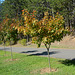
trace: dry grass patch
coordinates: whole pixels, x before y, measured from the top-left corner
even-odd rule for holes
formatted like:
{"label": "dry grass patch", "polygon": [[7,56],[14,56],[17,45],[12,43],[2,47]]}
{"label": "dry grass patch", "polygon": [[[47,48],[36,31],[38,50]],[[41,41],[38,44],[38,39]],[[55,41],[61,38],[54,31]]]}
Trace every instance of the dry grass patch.
{"label": "dry grass patch", "polygon": [[40,70],[40,74],[48,73],[53,72],[57,72],[57,69],[51,69],[51,72],[49,68],[44,68]]}
{"label": "dry grass patch", "polygon": [[30,72],[31,74],[36,75],[34,74],[38,73],[39,70],[32,70],[34,71]]}

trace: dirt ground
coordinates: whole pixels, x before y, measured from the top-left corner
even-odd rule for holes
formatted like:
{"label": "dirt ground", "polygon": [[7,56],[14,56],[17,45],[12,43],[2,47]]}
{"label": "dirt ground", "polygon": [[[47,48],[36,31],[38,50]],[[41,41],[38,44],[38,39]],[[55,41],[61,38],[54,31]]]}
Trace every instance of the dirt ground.
{"label": "dirt ground", "polygon": [[75,37],[70,35],[71,36],[66,36],[59,42],[52,43],[52,46],[58,46],[64,48],[62,47],[67,48],[74,48],[75,50]]}

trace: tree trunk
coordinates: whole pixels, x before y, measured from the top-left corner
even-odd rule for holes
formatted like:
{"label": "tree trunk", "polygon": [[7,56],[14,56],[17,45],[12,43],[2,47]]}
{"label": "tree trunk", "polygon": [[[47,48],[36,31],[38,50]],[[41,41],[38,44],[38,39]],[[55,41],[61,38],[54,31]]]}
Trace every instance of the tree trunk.
{"label": "tree trunk", "polygon": [[70,31],[70,20],[68,18],[68,23],[69,29]]}
{"label": "tree trunk", "polygon": [[5,57],[6,55],[5,44],[5,39],[4,41],[4,47]]}
{"label": "tree trunk", "polygon": [[13,56],[12,51],[11,41],[10,40],[10,44],[11,54],[11,60],[13,60]]}
{"label": "tree trunk", "polygon": [[48,58],[49,64],[49,68],[51,72],[51,70],[50,60],[49,49],[49,48],[47,48]]}
{"label": "tree trunk", "polygon": [[51,70],[50,58],[49,51],[51,43],[47,44],[49,45],[45,44],[45,46],[47,50],[48,55],[49,67],[50,72]]}
{"label": "tree trunk", "polygon": [[52,6],[52,15],[54,19],[54,10]]}
{"label": "tree trunk", "polygon": [[29,38],[27,34],[27,46],[28,44]]}
{"label": "tree trunk", "polygon": [[12,48],[11,46],[11,60],[13,60]]}

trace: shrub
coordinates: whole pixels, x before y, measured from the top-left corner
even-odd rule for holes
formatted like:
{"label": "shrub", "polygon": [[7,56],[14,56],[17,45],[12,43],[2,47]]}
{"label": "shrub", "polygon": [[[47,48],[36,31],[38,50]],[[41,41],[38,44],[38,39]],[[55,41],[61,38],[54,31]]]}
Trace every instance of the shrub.
{"label": "shrub", "polygon": [[[5,44],[7,46],[9,46],[10,45],[10,41],[6,41]],[[11,45],[15,44],[14,43],[14,41],[11,41]]]}
{"label": "shrub", "polygon": [[7,40],[5,43],[6,46],[9,46],[10,44],[9,40],[8,42]]}
{"label": "shrub", "polygon": [[11,46],[12,45],[16,42],[12,40],[11,42]]}
{"label": "shrub", "polygon": [[0,45],[4,42],[0,41]]}
{"label": "shrub", "polygon": [[22,39],[21,42],[22,45],[25,46],[26,46],[26,39]]}
{"label": "shrub", "polygon": [[17,40],[19,41],[16,43],[21,44],[21,40]]}

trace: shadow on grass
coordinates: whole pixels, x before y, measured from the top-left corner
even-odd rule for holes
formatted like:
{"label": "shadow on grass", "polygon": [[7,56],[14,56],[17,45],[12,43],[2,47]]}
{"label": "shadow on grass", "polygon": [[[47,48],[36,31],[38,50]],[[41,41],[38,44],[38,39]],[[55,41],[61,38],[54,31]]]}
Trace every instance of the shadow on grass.
{"label": "shadow on grass", "polygon": [[65,60],[61,60],[58,62],[62,62],[61,63],[68,66],[73,65],[75,66],[75,58],[71,60],[67,59]]}

